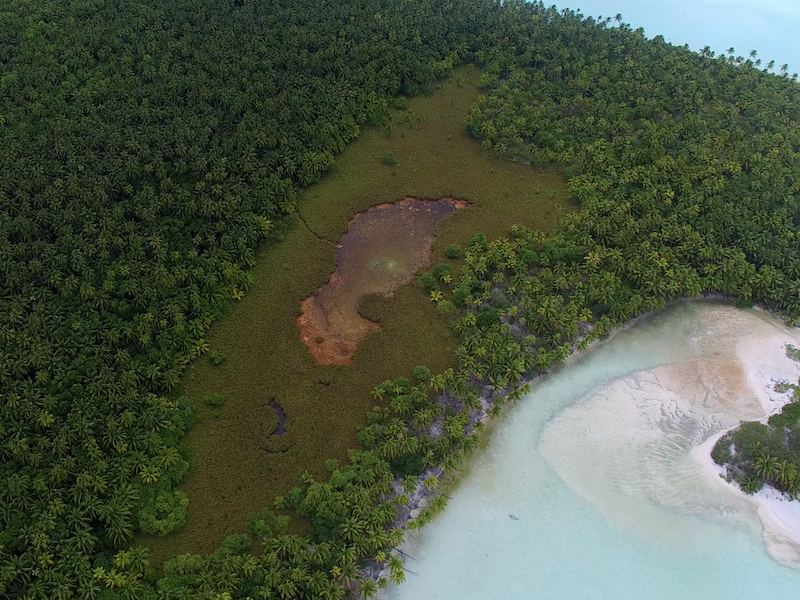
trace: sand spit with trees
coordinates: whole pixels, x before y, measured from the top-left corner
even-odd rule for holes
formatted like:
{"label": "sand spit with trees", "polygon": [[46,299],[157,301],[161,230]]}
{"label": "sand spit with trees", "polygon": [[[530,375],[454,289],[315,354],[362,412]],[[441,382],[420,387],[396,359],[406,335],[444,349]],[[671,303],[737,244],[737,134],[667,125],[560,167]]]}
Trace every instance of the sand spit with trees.
{"label": "sand spit with trees", "polygon": [[[679,318],[692,323],[684,338],[682,350],[676,362],[627,374],[588,392],[582,400],[555,417],[541,436],[540,451],[562,479],[610,520],[632,531],[650,532],[659,525],[658,507],[667,507],[694,515],[746,516],[748,504],[756,501],[765,531],[765,544],[772,555],[780,561],[797,563],[800,558],[800,504],[770,488],[754,496],[747,496],[737,484],[723,478],[726,470],[715,464],[710,454],[720,437],[739,427],[740,423],[779,413],[792,398],[791,390],[774,389],[783,381],[797,381],[800,376],[800,364],[787,356],[786,348],[800,340],[800,329],[787,328],[761,311],[744,311],[716,301],[693,302],[682,306],[692,311]],[[734,502],[720,496],[720,487],[740,498],[746,496],[750,502]],[[672,535],[664,530],[656,535],[665,541]],[[661,342],[655,335],[650,342],[655,346]],[[668,318],[677,320],[674,311]]]}
{"label": "sand spit with trees", "polygon": [[783,332],[763,335],[753,340],[740,340],[736,346],[738,360],[745,370],[749,386],[761,407],[762,415],[747,420],[741,425],[724,430],[711,437],[694,454],[709,477],[723,486],[725,490],[754,504],[765,530],[765,543],[771,555],[781,562],[800,565],[800,502],[797,502],[796,459],[790,452],[794,447],[792,441],[796,418],[792,416],[798,400],[796,392],[800,379],[800,363],[797,359],[796,350],[800,335],[795,327],[788,336]]}

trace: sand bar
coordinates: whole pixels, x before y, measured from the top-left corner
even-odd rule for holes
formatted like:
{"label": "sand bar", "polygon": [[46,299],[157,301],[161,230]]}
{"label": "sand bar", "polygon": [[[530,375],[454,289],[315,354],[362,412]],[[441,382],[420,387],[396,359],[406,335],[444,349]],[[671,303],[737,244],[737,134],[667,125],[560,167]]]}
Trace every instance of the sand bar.
{"label": "sand bar", "polygon": [[786,357],[787,344],[800,345],[800,332],[787,329],[760,311],[745,311],[722,305],[703,312],[703,318],[690,333],[691,354],[687,354],[684,361],[635,372],[607,383],[556,416],[543,433],[539,449],[560,477],[608,518],[634,533],[671,540],[677,547],[687,532],[656,531],[663,510],[676,510],[715,518],[720,515],[746,522],[756,510],[764,529],[764,541],[771,555],[781,562],[800,563],[800,502],[790,502],[771,487],[751,497],[720,477],[721,467],[715,465],[709,454],[716,440],[743,420],[758,420],[775,413],[789,400],[789,394],[774,391],[775,384],[781,381],[796,382],[800,376],[800,364]]}
{"label": "sand bar", "polygon": [[[725,469],[714,462],[710,454],[716,443],[728,430],[724,430],[711,437],[693,451],[692,455],[703,468],[710,481],[714,481],[729,493],[757,507],[758,515],[764,528],[764,539],[768,550],[775,559],[785,563],[800,564],[800,501],[793,501],[786,495],[768,485],[754,495],[745,494],[736,483],[728,483],[724,478]],[[787,344],[798,346],[798,330],[777,329],[773,332],[750,336],[740,341],[736,347],[736,356],[746,376],[751,393],[761,403],[763,413],[759,419],[765,422],[769,416],[778,413],[790,398],[789,394],[777,392],[774,385],[785,380],[795,384],[800,378],[800,363],[786,356]]]}

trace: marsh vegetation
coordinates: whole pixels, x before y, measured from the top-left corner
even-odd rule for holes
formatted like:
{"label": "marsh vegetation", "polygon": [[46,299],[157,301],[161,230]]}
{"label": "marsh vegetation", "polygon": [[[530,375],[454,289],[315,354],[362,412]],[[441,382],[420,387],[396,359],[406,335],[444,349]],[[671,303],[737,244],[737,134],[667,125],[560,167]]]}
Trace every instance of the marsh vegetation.
{"label": "marsh vegetation", "polygon": [[[460,67],[428,94],[408,99],[406,109],[390,111],[387,123],[394,124],[391,133],[381,126],[368,127],[338,158],[334,170],[300,197],[298,215],[279,244],[262,249],[250,271],[254,283],[233,312],[209,331],[205,341],[226,359],[219,367],[198,360],[184,374],[181,393],[196,402],[198,421],[185,439],[192,456],[192,474],[182,486],[192,505],[185,528],[168,537],[142,540],[160,561],[182,551],[210,552],[228,535],[240,532],[250,516],[295,485],[297,473],[306,470],[319,477],[328,458],[346,462],[348,450],[357,445],[356,433],[372,406],[371,390],[385,379],[411,375],[415,366],[424,365],[437,373],[456,366],[457,339],[427,294],[414,285],[399,288],[390,298],[368,297],[358,311],[381,326],[361,341],[348,367],[318,365],[302,340],[296,321],[303,301],[317,293],[336,269],[337,246],[354,215],[378,204],[398,201],[410,196],[433,199],[448,196],[469,201],[470,208],[455,212],[436,226],[431,262],[459,265],[444,254],[448,245],[466,245],[478,229],[496,237],[517,221],[541,229],[551,228],[574,206],[567,200],[564,180],[558,169],[541,169],[503,160],[467,136],[464,124],[470,106],[478,97],[480,72],[473,66]],[[268,397],[277,399],[291,423],[281,441],[282,452],[266,455],[274,442],[265,443],[278,423],[275,413],[261,404]],[[221,392],[227,401],[219,412],[208,411],[201,400],[209,391]],[[392,171],[380,164],[379,157],[387,146],[401,159]],[[294,532],[306,531],[303,522],[294,522]]]}

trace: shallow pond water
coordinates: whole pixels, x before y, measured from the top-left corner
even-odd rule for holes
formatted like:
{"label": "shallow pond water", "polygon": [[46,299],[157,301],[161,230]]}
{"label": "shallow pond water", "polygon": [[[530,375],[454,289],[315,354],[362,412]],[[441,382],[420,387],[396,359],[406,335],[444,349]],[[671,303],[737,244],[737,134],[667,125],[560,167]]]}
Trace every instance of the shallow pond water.
{"label": "shallow pond water", "polygon": [[365,296],[371,294],[390,295],[401,286],[411,281],[415,272],[430,262],[435,229],[438,223],[459,209],[467,206],[466,202],[445,198],[437,200],[422,200],[408,198],[392,204],[381,204],[355,216],[349,224],[347,233],[342,237],[337,247],[337,266],[329,281],[302,303],[302,315],[297,319],[301,338],[310,350],[319,364],[348,365],[359,343],[370,332],[380,329],[380,325],[361,316],[358,310],[358,302]]}
{"label": "shallow pond water", "polygon": [[[772,391],[754,394],[750,389],[754,374],[764,376],[765,365],[751,366],[767,355],[780,358],[787,342],[796,342],[799,336],[762,312],[740,310],[715,302],[680,303],[661,314],[645,318],[601,346],[571,359],[568,365],[537,382],[533,390],[497,424],[486,447],[473,458],[453,493],[447,509],[421,532],[410,535],[404,549],[410,556],[406,583],[388,588],[387,599],[616,599],[711,599],[793,597],[800,588],[800,569],[777,562],[768,552],[769,540],[752,504],[730,493],[693,457],[693,449],[709,436],[744,419],[758,418],[778,399]],[[797,365],[783,359],[774,372],[797,374]],[[758,385],[772,387],[767,374]]]}

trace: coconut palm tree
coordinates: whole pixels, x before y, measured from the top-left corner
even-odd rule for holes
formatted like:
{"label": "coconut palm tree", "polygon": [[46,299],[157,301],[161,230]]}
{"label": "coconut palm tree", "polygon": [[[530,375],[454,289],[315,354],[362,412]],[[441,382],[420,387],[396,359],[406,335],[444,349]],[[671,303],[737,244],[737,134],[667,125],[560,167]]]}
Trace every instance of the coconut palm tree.
{"label": "coconut palm tree", "polygon": [[789,482],[795,479],[797,475],[797,470],[795,464],[785,460],[776,464],[775,469],[777,482],[784,486],[788,486]]}
{"label": "coconut palm tree", "polygon": [[760,479],[748,477],[744,481],[741,485],[743,491],[748,494],[754,494],[758,492],[762,487],[763,483]]}

